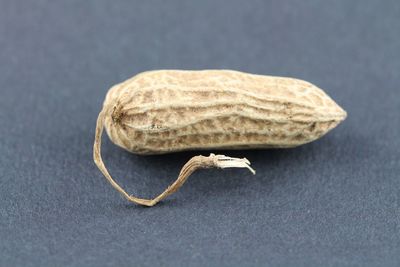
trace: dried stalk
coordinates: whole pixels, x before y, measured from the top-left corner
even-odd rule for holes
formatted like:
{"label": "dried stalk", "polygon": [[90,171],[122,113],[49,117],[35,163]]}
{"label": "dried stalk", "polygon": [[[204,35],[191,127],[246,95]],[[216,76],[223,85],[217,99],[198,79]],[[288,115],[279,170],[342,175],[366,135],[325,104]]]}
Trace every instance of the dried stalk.
{"label": "dried stalk", "polygon": [[128,200],[137,204],[148,206],[153,206],[163,199],[177,191],[185,182],[192,173],[198,169],[207,168],[247,168],[255,175],[255,171],[249,166],[250,162],[245,158],[234,158],[222,155],[211,154],[207,157],[201,155],[192,157],[182,168],[177,179],[163,192],[153,199],[142,199],[128,194],[112,177],[105,166],[101,156],[101,139],[104,127],[104,118],[107,108],[105,107],[100,113],[97,120],[96,130],[93,154],[94,160],[99,169],[114,188],[119,192]]}

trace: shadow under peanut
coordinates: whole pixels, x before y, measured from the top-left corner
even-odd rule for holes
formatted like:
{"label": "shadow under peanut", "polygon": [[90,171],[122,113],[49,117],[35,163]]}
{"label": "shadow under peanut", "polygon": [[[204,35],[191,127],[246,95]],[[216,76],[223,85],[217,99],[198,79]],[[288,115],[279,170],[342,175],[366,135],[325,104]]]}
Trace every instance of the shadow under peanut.
{"label": "shadow under peanut", "polygon": [[[144,156],[123,152],[123,158],[127,158],[131,163],[129,167],[125,166],[127,176],[121,180],[117,178],[130,193],[136,196],[146,198],[153,198],[163,191],[176,179],[182,166],[192,157],[198,155],[221,154],[233,157],[245,157],[250,160],[252,167],[258,172],[254,176],[245,169],[201,169],[193,173],[179,191],[156,205],[160,208],[167,206],[180,206],[197,201],[201,201],[218,196],[224,196],[228,195],[250,199],[252,195],[246,196],[247,189],[258,190],[266,194],[272,190],[275,185],[283,187],[295,179],[297,183],[302,183],[297,179],[308,179],[307,175],[297,176],[296,171],[300,169],[312,172],[315,171],[314,166],[323,164],[332,157],[341,157],[341,162],[354,161],[358,159],[353,156],[367,153],[373,144],[362,138],[354,136],[336,134],[327,136],[312,143],[295,148],[285,149],[251,150],[209,150],[178,152],[169,154]],[[138,206],[132,203],[126,203],[125,207]],[[122,149],[117,149],[121,154]]]}

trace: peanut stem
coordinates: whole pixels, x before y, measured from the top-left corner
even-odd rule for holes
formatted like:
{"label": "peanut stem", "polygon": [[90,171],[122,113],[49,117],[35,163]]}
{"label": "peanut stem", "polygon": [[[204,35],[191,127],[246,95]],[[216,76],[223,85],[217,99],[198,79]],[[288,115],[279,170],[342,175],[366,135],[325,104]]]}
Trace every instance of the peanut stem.
{"label": "peanut stem", "polygon": [[250,162],[245,158],[234,158],[221,155],[210,154],[208,157],[200,155],[192,157],[182,168],[177,179],[166,190],[156,197],[152,199],[142,199],[128,194],[118,183],[116,183],[108,171],[103,162],[101,155],[101,139],[104,127],[104,118],[107,110],[106,106],[99,114],[97,121],[93,154],[94,160],[97,166],[106,178],[114,188],[128,200],[137,204],[148,206],[153,206],[163,199],[177,191],[185,182],[192,173],[198,169],[207,168],[247,168],[255,175],[255,171],[249,166]]}

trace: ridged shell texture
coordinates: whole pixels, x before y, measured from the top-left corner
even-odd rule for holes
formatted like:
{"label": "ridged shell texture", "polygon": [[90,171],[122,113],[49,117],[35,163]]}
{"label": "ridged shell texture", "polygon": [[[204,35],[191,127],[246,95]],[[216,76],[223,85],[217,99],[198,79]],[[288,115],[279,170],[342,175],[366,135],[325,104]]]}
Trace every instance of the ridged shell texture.
{"label": "ridged shell texture", "polygon": [[179,70],[160,70],[141,73],[126,81],[112,87],[105,98],[104,107],[106,111],[105,128],[111,140],[120,147],[132,152],[142,154],[158,154],[186,150],[201,149],[284,148],[298,146],[312,141],[322,136],[346,118],[346,112],[339,106],[323,91],[311,83],[298,79],[250,74],[236,71],[224,70],[185,71]]}

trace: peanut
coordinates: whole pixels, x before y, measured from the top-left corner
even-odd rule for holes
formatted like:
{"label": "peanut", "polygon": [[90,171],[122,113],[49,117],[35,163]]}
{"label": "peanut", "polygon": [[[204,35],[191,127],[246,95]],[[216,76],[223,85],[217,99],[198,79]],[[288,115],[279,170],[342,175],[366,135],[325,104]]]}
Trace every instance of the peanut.
{"label": "peanut", "polygon": [[[216,149],[279,148],[293,147],[313,141],[324,135],[347,117],[346,112],[318,87],[305,81],[291,78],[257,75],[228,70],[206,70],[200,71],[161,70],[141,73],[122,83],[113,86],[108,92],[98,119],[94,152],[95,162],[113,185],[119,191],[128,199],[137,203],[152,206],[165,196],[151,200],[138,199],[128,195],[114,181],[109,175],[102,162],[100,154],[101,133],[104,126],[110,139],[117,145],[131,152],[139,154],[160,154],[185,150]],[[196,167],[246,167],[253,171],[246,159],[237,159],[213,154],[208,157],[197,158]],[[174,191],[182,185],[175,185]]]}

